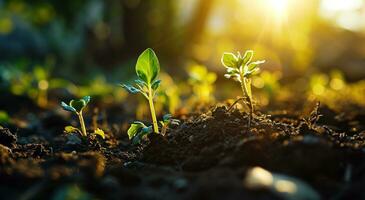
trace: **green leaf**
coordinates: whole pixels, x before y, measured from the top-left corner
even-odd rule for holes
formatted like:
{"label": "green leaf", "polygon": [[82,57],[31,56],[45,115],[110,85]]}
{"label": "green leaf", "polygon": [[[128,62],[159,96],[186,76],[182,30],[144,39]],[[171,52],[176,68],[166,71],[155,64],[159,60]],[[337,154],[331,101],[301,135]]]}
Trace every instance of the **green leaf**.
{"label": "green leaf", "polygon": [[166,121],[170,120],[172,117],[172,115],[170,114],[166,114],[163,116],[163,120]]}
{"label": "green leaf", "polygon": [[71,112],[76,112],[76,109],[70,106],[63,102],[61,102],[61,107],[65,110]]}
{"label": "green leaf", "polygon": [[97,130],[94,130],[93,134],[98,135],[103,139],[105,139],[105,134],[103,130],[99,128],[95,129]]}
{"label": "green leaf", "polygon": [[140,55],[137,61],[136,66],[136,72],[138,77],[142,80],[149,85],[155,80],[159,73],[160,69],[160,65],[157,57],[154,51],[150,48],[148,48]]}
{"label": "green leaf", "polygon": [[139,79],[137,79],[136,78],[135,83],[142,86],[147,86],[147,84],[143,81]]}
{"label": "green leaf", "polygon": [[259,61],[251,62],[248,66],[248,70],[251,71],[255,69],[258,65],[265,63],[265,60],[263,60]]}
{"label": "green leaf", "polygon": [[134,87],[135,86],[123,84],[121,86],[125,89],[130,93],[135,94],[141,92],[141,90]]}
{"label": "green leaf", "polygon": [[152,84],[151,88],[154,90],[158,89],[159,85],[160,87],[161,80],[155,80]]}
{"label": "green leaf", "polygon": [[237,67],[238,58],[232,53],[226,53],[228,52],[224,53],[221,59],[222,64],[226,67],[235,68]]}
{"label": "green leaf", "polygon": [[71,126],[66,126],[64,129],[64,133],[70,134],[71,133],[81,133],[81,132],[78,128]]}
{"label": "green leaf", "polygon": [[247,65],[251,60],[254,54],[255,53],[251,50],[247,50],[244,55],[243,58],[242,66],[243,65]]}
{"label": "green leaf", "polygon": [[137,135],[142,128],[147,127],[141,122],[135,121],[137,122],[133,122],[127,132],[128,136],[130,140],[136,135]]}
{"label": "green leaf", "polygon": [[145,127],[140,130],[134,138],[133,136],[132,143],[133,144],[135,145],[138,144],[142,141],[143,137],[149,134],[153,133],[153,129],[152,126],[147,126],[149,127]]}
{"label": "green leaf", "polygon": [[86,104],[85,100],[81,99],[77,100],[71,100],[70,102],[70,106],[72,107],[78,112],[82,111],[82,110],[86,105]]}
{"label": "green leaf", "polygon": [[90,96],[87,96],[83,97],[84,102],[85,100],[86,105],[90,102],[91,98]]}

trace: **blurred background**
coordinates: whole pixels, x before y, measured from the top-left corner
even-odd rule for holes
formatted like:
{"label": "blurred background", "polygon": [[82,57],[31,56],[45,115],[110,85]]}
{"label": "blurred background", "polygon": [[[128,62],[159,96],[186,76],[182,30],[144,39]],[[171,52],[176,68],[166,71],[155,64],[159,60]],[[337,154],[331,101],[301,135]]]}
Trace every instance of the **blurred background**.
{"label": "blurred background", "polygon": [[[195,105],[234,99],[241,94],[238,83],[223,77],[225,69],[219,61],[223,52],[243,52],[249,48],[255,51],[254,60],[267,60],[261,67],[262,73],[253,79],[254,94],[259,105],[266,106],[295,99],[321,100],[332,106],[343,104],[365,105],[365,0],[311,0],[301,1],[279,0],[151,0],[36,0],[32,1],[18,0],[0,0],[0,63],[2,91],[17,95],[28,96],[41,106],[48,106],[49,98],[57,103],[61,97],[90,95],[103,99],[103,103],[123,101],[129,96],[118,87],[116,83],[132,81],[134,76],[134,65],[139,54],[148,47],[154,48],[159,58],[162,70],[161,109],[173,113],[189,104]],[[137,116],[142,119],[146,109],[141,105],[137,110]]]}

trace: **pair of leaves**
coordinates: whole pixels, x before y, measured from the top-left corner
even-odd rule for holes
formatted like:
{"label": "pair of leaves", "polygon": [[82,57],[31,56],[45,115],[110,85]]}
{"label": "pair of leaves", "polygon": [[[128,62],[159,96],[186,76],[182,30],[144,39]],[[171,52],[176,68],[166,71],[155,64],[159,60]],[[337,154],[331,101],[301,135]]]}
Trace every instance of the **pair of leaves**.
{"label": "pair of leaves", "polygon": [[143,123],[138,121],[134,121],[136,122],[133,122],[127,132],[128,134],[129,139],[133,141],[131,142],[134,144],[138,144],[142,141],[143,137],[147,135],[152,133],[153,131],[153,130],[152,126],[147,126]]}
{"label": "pair of leaves", "polygon": [[266,61],[259,61],[251,62],[251,61],[253,57],[254,53],[252,50],[247,50],[242,58],[241,54],[238,52],[236,56],[232,53],[224,53],[221,59],[222,64],[227,68],[227,74],[225,74],[226,79],[227,78],[231,78],[232,77],[238,81],[242,81],[241,78],[241,72],[243,76],[247,78],[259,71],[258,65],[263,63]]}
{"label": "pair of leaves", "polygon": [[161,81],[156,79],[160,71],[160,65],[157,57],[154,51],[150,48],[148,48],[139,56],[135,67],[136,73],[139,79],[135,80],[136,86],[124,84],[120,85],[127,90],[129,92],[133,94],[139,93],[143,94],[146,98],[148,98],[150,90],[149,92],[149,88],[150,86],[153,91],[157,90],[160,85]]}
{"label": "pair of leaves", "polygon": [[71,100],[68,105],[64,102],[61,102],[61,105],[64,110],[71,112],[78,113],[82,111],[90,101],[91,97],[90,96],[86,96],[81,99],[75,100]]}
{"label": "pair of leaves", "polygon": [[[77,128],[72,126],[66,126],[64,129],[64,133],[70,134],[73,133],[77,133],[81,135],[82,135],[81,131]],[[103,130],[99,128],[97,128],[92,134],[98,135],[103,139],[105,139],[105,134]]]}

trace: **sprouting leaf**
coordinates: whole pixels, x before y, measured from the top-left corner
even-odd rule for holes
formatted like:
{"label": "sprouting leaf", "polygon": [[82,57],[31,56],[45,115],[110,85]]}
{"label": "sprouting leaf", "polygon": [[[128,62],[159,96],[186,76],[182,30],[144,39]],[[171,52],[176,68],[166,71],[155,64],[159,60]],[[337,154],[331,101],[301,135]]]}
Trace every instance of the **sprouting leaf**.
{"label": "sprouting leaf", "polygon": [[251,62],[248,66],[248,70],[251,71],[257,67],[259,65],[265,63],[265,60],[263,60],[259,61]]}
{"label": "sprouting leaf", "polygon": [[253,56],[254,52],[251,50],[247,50],[244,55],[243,58],[242,66],[243,65],[247,65],[251,60]]}
{"label": "sprouting leaf", "polygon": [[134,138],[133,136],[132,143],[133,144],[135,145],[138,144],[142,141],[143,137],[149,134],[153,133],[153,129],[152,126],[147,126],[149,127],[145,127],[140,130]]}
{"label": "sprouting leaf", "polygon": [[163,120],[166,121],[171,119],[172,117],[172,115],[170,114],[166,114],[163,116]]}
{"label": "sprouting leaf", "polygon": [[141,122],[135,121],[137,122],[133,122],[127,132],[128,136],[130,140],[136,135],[138,134],[138,132],[143,128],[147,126],[145,125]]}
{"label": "sprouting leaf", "polygon": [[71,112],[76,112],[76,109],[71,106],[70,106],[63,102],[61,102],[61,107],[65,110]]}
{"label": "sprouting leaf", "polygon": [[139,79],[137,79],[135,80],[136,84],[143,86],[147,86],[147,84],[143,81]]}
{"label": "sprouting leaf", "polygon": [[101,136],[102,139],[105,139],[105,134],[103,130],[99,128],[95,129],[97,130],[94,130],[93,134]]}
{"label": "sprouting leaf", "polygon": [[70,106],[72,107],[78,112],[82,111],[82,110],[86,105],[86,103],[84,99],[79,99],[77,100],[71,100],[70,102]]}
{"label": "sprouting leaf", "polygon": [[64,133],[70,134],[71,133],[81,133],[81,132],[78,128],[71,126],[66,126],[64,129]]}
{"label": "sprouting leaf", "polygon": [[224,53],[221,59],[222,64],[226,67],[229,68],[236,68],[237,66],[238,58],[232,53]]}
{"label": "sprouting leaf", "polygon": [[136,66],[136,72],[138,77],[145,82],[145,83],[150,84],[154,81],[159,73],[160,69],[160,67],[158,59],[154,51],[150,48],[148,48],[140,55],[137,61]]}
{"label": "sprouting leaf", "polygon": [[246,66],[245,65],[244,73],[244,77],[248,78],[249,77],[257,73],[257,71],[258,73],[260,69],[259,68],[255,68],[251,70],[247,69],[250,67]]}
{"label": "sprouting leaf", "polygon": [[152,84],[151,88],[154,90],[155,90],[160,86],[161,80],[155,80]]}
{"label": "sprouting leaf", "polygon": [[129,92],[133,94],[135,94],[141,92],[141,90],[136,88],[135,87],[131,85],[121,84],[121,86],[127,90]]}
{"label": "sprouting leaf", "polygon": [[84,102],[85,100],[86,105],[90,102],[91,98],[90,96],[87,96],[83,97]]}

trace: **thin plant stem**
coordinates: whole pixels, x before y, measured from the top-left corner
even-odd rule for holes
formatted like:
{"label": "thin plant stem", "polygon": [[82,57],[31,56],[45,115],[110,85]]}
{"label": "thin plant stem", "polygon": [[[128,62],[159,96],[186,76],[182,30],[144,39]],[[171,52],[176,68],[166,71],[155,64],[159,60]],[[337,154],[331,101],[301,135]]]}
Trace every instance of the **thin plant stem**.
{"label": "thin plant stem", "polygon": [[240,81],[241,85],[241,88],[243,92],[243,95],[247,97],[248,102],[250,110],[248,124],[249,129],[251,125],[252,116],[253,112],[253,106],[251,96],[249,93],[249,89],[247,84],[246,79],[242,74],[240,74],[241,82]]}
{"label": "thin plant stem", "polygon": [[153,100],[153,94],[151,86],[149,86],[148,98],[150,110],[151,111],[151,115],[153,123],[153,128],[155,133],[159,133],[158,125],[155,111]]}
{"label": "thin plant stem", "polygon": [[85,138],[87,135],[87,134],[84,121],[82,114],[82,111],[81,111],[78,113],[77,114],[79,118],[81,128],[82,132],[82,134]]}
{"label": "thin plant stem", "polygon": [[243,101],[245,104],[246,102],[245,103],[246,97],[241,97],[239,98],[228,108],[228,113],[239,101]]}

